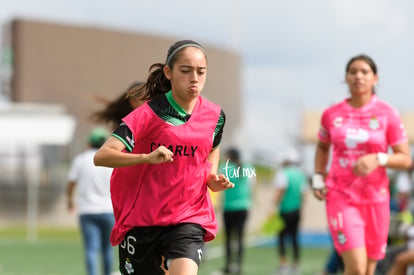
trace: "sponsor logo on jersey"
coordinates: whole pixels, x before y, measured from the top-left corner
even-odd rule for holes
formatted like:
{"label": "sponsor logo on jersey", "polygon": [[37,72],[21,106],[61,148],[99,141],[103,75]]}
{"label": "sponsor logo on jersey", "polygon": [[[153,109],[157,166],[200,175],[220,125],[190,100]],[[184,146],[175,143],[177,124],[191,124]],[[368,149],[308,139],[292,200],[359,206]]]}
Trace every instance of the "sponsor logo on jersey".
{"label": "sponsor logo on jersey", "polygon": [[327,137],[328,139],[328,131],[322,126],[320,126],[319,133],[320,136],[326,139]]}
{"label": "sponsor logo on jersey", "polygon": [[339,163],[342,168],[346,168],[348,166],[349,160],[345,158],[341,157],[340,159],[339,157]]}
{"label": "sponsor logo on jersey", "polygon": [[342,245],[345,244],[347,239],[346,238],[346,237],[342,231],[339,231],[337,237],[338,243]]}
{"label": "sponsor logo on jersey", "polygon": [[203,252],[201,248],[197,249],[198,256],[200,261],[202,260],[202,256]]}
{"label": "sponsor logo on jersey", "polygon": [[333,126],[337,128],[342,126],[343,120],[343,118],[341,117],[336,117],[333,121]]}
{"label": "sponsor logo on jersey", "polygon": [[194,157],[195,154],[198,148],[198,146],[189,145],[171,144],[170,145],[155,143],[156,142],[152,142],[150,146],[150,150],[151,152],[162,145],[163,145],[172,152],[173,152],[174,156],[193,157]]}
{"label": "sponsor logo on jersey", "polygon": [[127,271],[128,274],[132,274],[134,273],[134,269],[132,263],[131,263],[129,258],[126,258],[124,266],[126,271]]}
{"label": "sponsor logo on jersey", "polygon": [[361,144],[367,142],[369,137],[369,133],[365,129],[357,128],[359,129],[350,128],[346,130],[346,132],[345,143],[348,148],[356,148],[358,144]]}
{"label": "sponsor logo on jersey", "polygon": [[378,119],[374,116],[375,117],[372,117],[369,123],[369,127],[373,130],[375,130],[379,128],[380,126]]}

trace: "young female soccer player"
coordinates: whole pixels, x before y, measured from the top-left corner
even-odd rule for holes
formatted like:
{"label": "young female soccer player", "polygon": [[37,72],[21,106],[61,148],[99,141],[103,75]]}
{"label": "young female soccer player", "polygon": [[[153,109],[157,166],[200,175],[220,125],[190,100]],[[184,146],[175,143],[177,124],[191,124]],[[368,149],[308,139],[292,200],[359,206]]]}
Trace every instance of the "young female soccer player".
{"label": "young female soccer player", "polygon": [[213,239],[217,231],[217,223],[208,190],[219,191],[235,186],[222,174],[216,175],[220,153],[219,148],[226,116],[219,106],[207,100],[200,95],[206,81],[207,63],[205,49],[199,44],[190,40],[183,40],[175,43],[169,48],[165,64],[155,63],[150,68],[150,75],[141,89],[147,102],[133,111],[123,119],[123,123],[112,135],[95,155],[95,164],[115,168],[111,181],[111,194],[115,217],[115,225],[111,235],[112,245],[119,245],[120,272],[124,274],[197,274],[205,242]]}
{"label": "young female soccer player", "polygon": [[[313,181],[314,195],[320,200],[326,199],[326,211],[331,235],[336,249],[340,254],[343,260],[345,269],[344,274],[359,274],[370,275],[374,274],[377,261],[385,256],[390,214],[389,202],[390,198],[386,168],[410,168],[411,161],[408,140],[398,112],[392,107],[378,98],[373,87],[378,83],[377,66],[369,56],[359,55],[350,59],[346,66],[346,79],[350,92],[350,97],[326,109],[322,114],[318,145],[316,150]],[[332,147],[332,156],[329,172],[326,174],[329,157],[330,147]],[[392,153],[387,152],[390,146]]]}

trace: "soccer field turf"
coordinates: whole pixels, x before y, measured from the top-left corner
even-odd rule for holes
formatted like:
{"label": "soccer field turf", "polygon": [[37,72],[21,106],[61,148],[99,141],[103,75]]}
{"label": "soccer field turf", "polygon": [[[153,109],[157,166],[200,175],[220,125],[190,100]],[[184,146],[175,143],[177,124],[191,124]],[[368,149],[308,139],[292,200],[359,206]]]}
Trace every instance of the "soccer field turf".
{"label": "soccer field turf", "polygon": [[[277,255],[276,248],[272,246],[267,245],[265,246],[251,246],[246,249],[243,268],[243,275],[274,275],[277,268]],[[330,247],[303,247],[301,251],[301,275],[314,275],[320,273],[328,256],[330,251]],[[200,268],[199,275],[220,275],[219,271],[223,268],[224,263],[224,259],[222,256],[222,246],[218,244],[214,244],[214,246],[208,247],[206,251],[206,259],[202,264]],[[291,251],[288,251],[288,256],[291,257]],[[211,255],[211,254],[216,252],[217,256]]]}
{"label": "soccer field turf", "polygon": [[[25,239],[24,230],[0,230],[0,275],[18,275],[22,274],[27,275],[78,275],[85,274],[83,262],[83,254],[82,245],[79,234],[77,230],[48,229],[39,231],[38,240],[34,242],[30,242]],[[246,248],[243,275],[274,275],[277,265],[277,256],[275,248],[270,245],[264,245],[262,246],[250,246]],[[303,275],[313,275],[317,273],[321,270],[329,252],[329,247],[304,247],[302,250],[302,259],[301,270]],[[218,275],[223,266],[222,247],[220,239],[209,243],[205,255],[205,259],[201,265],[199,275]],[[115,270],[117,270],[118,261],[116,257],[115,262]]]}

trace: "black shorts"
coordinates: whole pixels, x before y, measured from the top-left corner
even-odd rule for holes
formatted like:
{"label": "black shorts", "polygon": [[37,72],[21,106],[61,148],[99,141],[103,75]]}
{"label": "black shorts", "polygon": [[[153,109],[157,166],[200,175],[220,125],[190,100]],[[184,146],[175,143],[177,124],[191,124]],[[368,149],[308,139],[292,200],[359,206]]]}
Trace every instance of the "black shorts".
{"label": "black shorts", "polygon": [[187,258],[191,259],[198,265],[200,264],[204,247],[204,243],[203,239],[206,231],[200,225],[189,223],[185,223],[172,226],[162,227],[158,226],[146,227],[137,227],[129,231],[122,242],[118,245],[119,251],[119,266],[121,274],[128,275],[135,274],[150,275],[162,275],[167,273],[169,263],[172,259],[179,258]]}

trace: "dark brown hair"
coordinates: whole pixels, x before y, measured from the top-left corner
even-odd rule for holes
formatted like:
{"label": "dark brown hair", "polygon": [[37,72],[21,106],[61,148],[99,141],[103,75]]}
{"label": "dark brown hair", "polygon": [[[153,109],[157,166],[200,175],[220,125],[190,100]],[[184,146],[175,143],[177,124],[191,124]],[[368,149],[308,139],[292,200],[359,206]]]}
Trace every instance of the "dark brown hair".
{"label": "dark brown hair", "polygon": [[[366,62],[369,66],[375,75],[377,75],[378,70],[377,69],[376,63],[374,61],[370,56],[363,54],[359,54],[359,55],[352,57],[348,62],[346,66],[346,73],[348,73],[351,65],[352,65],[352,63],[358,60],[360,60]],[[376,92],[375,88],[373,87],[372,93],[375,94]]]}
{"label": "dark brown hair", "polygon": [[236,148],[232,147],[226,151],[226,156],[228,157],[229,161],[236,163],[240,168],[242,164],[241,163],[240,151]]}
{"label": "dark brown hair", "polygon": [[144,83],[139,81],[132,84],[120,95],[118,97],[111,101],[101,98],[97,98],[97,100],[103,102],[106,106],[100,110],[95,112],[91,115],[91,119],[97,122],[101,122],[110,124],[112,128],[116,128],[122,122],[122,118],[129,114],[133,109],[130,103],[128,94],[131,93],[135,95],[133,96],[138,96],[137,91]]}
{"label": "dark brown hair", "polygon": [[190,40],[180,40],[171,45],[168,50],[165,64],[160,63],[156,63],[150,66],[149,71],[149,75],[146,82],[142,86],[137,89],[133,91],[128,92],[127,96],[133,96],[138,93],[144,95],[141,99],[144,100],[150,100],[161,94],[164,94],[171,90],[171,84],[170,80],[165,77],[163,69],[166,65],[172,69],[174,65],[177,60],[181,55],[184,48],[189,47],[196,47],[200,49],[205,52],[203,47],[198,43],[194,41]]}
{"label": "dark brown hair", "polygon": [[346,73],[348,73],[351,65],[354,61],[361,60],[367,63],[368,64],[375,75],[377,74],[377,67],[373,59],[367,55],[363,54],[362,54],[355,56],[351,58],[348,62],[346,66]]}

